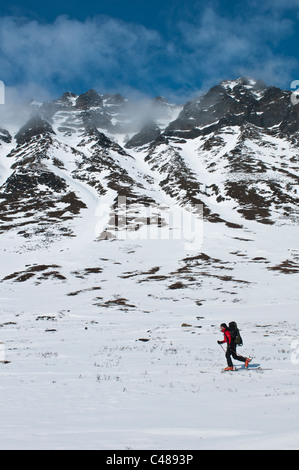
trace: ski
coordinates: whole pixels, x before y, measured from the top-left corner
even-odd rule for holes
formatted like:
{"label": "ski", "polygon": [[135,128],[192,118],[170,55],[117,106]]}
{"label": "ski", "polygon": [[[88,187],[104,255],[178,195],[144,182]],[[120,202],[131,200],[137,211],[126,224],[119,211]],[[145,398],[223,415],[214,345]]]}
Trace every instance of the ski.
{"label": "ski", "polygon": [[239,371],[245,370],[246,371],[261,369],[261,365],[260,364],[254,365],[254,364],[252,365],[248,365],[248,367],[242,366],[238,366],[234,368]]}
{"label": "ski", "polygon": [[224,369],[221,370],[222,373],[227,372],[247,371],[251,371],[258,370],[262,371],[267,370],[274,370],[270,368],[263,368],[259,363],[258,365],[254,365],[250,366],[250,365],[246,368],[243,366],[234,366],[232,370],[228,370]]}

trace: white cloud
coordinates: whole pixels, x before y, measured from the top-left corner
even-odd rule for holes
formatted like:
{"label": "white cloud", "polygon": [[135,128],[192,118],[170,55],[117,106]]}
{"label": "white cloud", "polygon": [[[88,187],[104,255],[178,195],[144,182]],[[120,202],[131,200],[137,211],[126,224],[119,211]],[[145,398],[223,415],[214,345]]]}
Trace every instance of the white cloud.
{"label": "white cloud", "polygon": [[258,10],[249,12],[242,9],[238,14],[229,16],[221,16],[215,9],[207,8],[188,22],[181,21],[179,27],[181,36],[182,50],[184,44],[189,52],[185,57],[186,66],[182,67],[187,79],[196,73],[202,78],[204,82],[210,84],[226,78],[233,78],[241,75],[245,75],[263,79],[270,84],[281,85],[290,81],[293,72],[298,66],[297,58],[289,57],[278,50],[280,42],[294,33],[294,24],[293,20],[271,11],[263,14]]}
{"label": "white cloud", "polygon": [[[17,94],[30,97],[36,88],[35,98],[42,99],[45,94],[57,94],[57,90],[79,92],[94,88],[103,93],[110,92],[137,94],[163,95],[168,98],[182,102],[198,91],[216,84],[221,80],[246,75],[264,79],[269,84],[283,85],[291,80],[299,60],[277,52],[280,42],[294,33],[295,18],[283,14],[278,1],[274,1],[275,9],[266,8],[271,0],[263,0],[264,9],[253,8],[255,0],[249,2],[252,8],[242,8],[233,15],[220,13],[219,3],[215,0],[203,8],[202,3],[194,4],[191,15],[180,10],[181,17],[168,18],[169,29],[166,36],[140,25],[127,23],[107,17],[96,17],[81,21],[60,17],[50,24],[9,17],[0,17],[0,78],[9,88],[17,87]],[[288,0],[288,11],[296,6],[299,0]]]}
{"label": "white cloud", "polygon": [[158,33],[148,30],[142,26],[123,23],[110,18],[100,17],[86,20],[82,22],[64,17],[60,17],[52,24],[41,24],[35,21],[22,21],[16,18],[6,17],[0,19],[0,61],[3,80],[9,83],[35,82],[47,88],[54,82],[64,84],[68,83],[73,84],[79,81],[87,86],[95,81],[109,88],[109,80],[112,84],[123,81],[127,82],[131,73],[138,81],[137,72],[141,78],[146,74],[150,58],[162,44]]}

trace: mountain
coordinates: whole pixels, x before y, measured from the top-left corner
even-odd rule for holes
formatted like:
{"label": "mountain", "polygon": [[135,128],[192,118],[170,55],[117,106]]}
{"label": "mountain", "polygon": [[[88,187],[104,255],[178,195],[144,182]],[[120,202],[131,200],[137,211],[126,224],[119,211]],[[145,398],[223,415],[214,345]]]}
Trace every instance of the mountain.
{"label": "mountain", "polygon": [[133,202],[160,204],[156,188],[169,197],[173,204],[188,206],[204,203],[204,214],[209,220],[242,226],[245,218],[268,224],[297,220],[298,215],[297,134],[298,129],[297,108],[290,103],[290,92],[267,86],[262,82],[243,78],[238,80],[222,82],[203,95],[180,108],[169,104],[160,97],[151,102],[135,106],[119,95],[100,95],[93,89],[79,96],[67,92],[59,99],[32,108],[33,117],[11,138],[8,129],[2,129],[1,140],[10,144],[9,151],[1,156],[10,175],[1,184],[1,232],[19,226],[26,227],[25,235],[46,230],[46,226],[53,227],[53,222],[62,228],[64,235],[70,232],[63,227],[63,221],[78,215],[87,206],[77,191],[66,181],[83,182],[95,189],[101,203],[101,195],[115,200],[117,195],[127,196],[127,204]]}
{"label": "mountain", "polygon": [[[183,252],[174,250],[174,269],[160,278],[175,286],[195,286],[199,284],[193,268],[193,255],[197,256],[204,268],[208,265],[221,285],[234,282],[235,276],[221,277],[221,270],[228,268],[224,252],[235,253],[243,251],[233,247],[227,241],[254,239],[249,233],[264,233],[265,226],[273,227],[272,235],[281,229],[292,230],[298,223],[298,107],[291,103],[291,93],[249,78],[221,82],[206,93],[182,106],[172,105],[161,97],[134,103],[119,95],[102,95],[92,89],[79,96],[67,91],[58,99],[42,103],[32,102],[28,107],[29,119],[17,132],[2,122],[0,137],[0,233],[3,239],[2,246],[14,244],[13,251],[33,253],[58,247],[78,243],[82,251],[98,245],[111,241],[167,240],[185,247]],[[280,260],[281,271],[298,272],[298,250],[293,248],[286,259]],[[220,236],[226,238],[223,248],[223,254],[219,257],[214,243]],[[262,251],[262,256],[252,256],[258,263],[271,264],[272,260]],[[234,271],[241,265],[233,259],[229,269]],[[1,279],[7,279],[12,273],[4,272]],[[186,246],[191,252],[192,257],[187,255]],[[180,271],[188,273],[185,280]],[[208,275],[199,281],[206,283]],[[148,269],[156,269],[157,262]],[[244,283],[250,283],[245,275]]]}
{"label": "mountain", "polygon": [[[28,119],[18,126],[20,116],[0,123],[0,254],[1,342],[6,345],[7,367],[3,387],[8,396],[3,419],[10,424],[2,442],[10,446],[16,440],[23,447],[70,447],[83,444],[84,448],[110,446],[178,448],[182,445],[220,445],[224,448],[254,446],[275,446],[275,442],[297,442],[296,400],[281,407],[281,400],[296,393],[299,383],[295,358],[290,364],[290,342],[298,337],[299,328],[297,316],[299,259],[298,238],[299,167],[298,162],[298,105],[291,102],[291,92],[244,77],[219,83],[204,94],[180,106],[168,102],[163,97],[133,102],[118,94],[101,94],[93,89],[79,95],[67,91],[60,98],[42,103],[33,101],[23,110]],[[235,319],[240,326],[247,353],[276,373],[239,373],[229,379],[218,374],[225,360],[216,343],[220,323]],[[236,430],[226,428],[233,409],[222,405],[232,402],[238,410]],[[89,432],[95,416],[105,424]],[[29,431],[22,437],[19,431],[25,427]],[[61,431],[55,435],[50,424]]]}

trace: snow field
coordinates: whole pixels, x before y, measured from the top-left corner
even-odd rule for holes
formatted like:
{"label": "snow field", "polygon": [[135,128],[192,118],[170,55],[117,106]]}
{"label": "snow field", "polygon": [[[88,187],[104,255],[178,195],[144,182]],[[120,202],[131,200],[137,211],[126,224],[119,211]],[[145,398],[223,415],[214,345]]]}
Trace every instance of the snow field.
{"label": "snow field", "polygon": [[[242,290],[243,301],[234,302],[230,294],[216,293],[213,288],[167,290],[167,282],[137,282],[141,277],[119,277],[128,272],[145,271],[160,261],[162,274],[171,271],[176,263],[171,254],[174,247],[167,243],[150,252],[148,242],[128,242],[110,242],[114,247],[114,258],[104,259],[105,249],[100,243],[96,259],[94,246],[74,257],[71,248],[61,251],[61,246],[43,251],[39,252],[39,259],[31,252],[16,256],[7,254],[7,264],[1,268],[1,275],[29,264],[52,262],[62,265],[67,281],[49,280],[39,284],[30,280],[25,283],[0,282],[2,307],[1,322],[1,338],[9,364],[1,364],[1,395],[3,404],[1,426],[1,449],[289,449],[298,449],[298,405],[299,365],[292,362],[292,341],[299,338],[299,324],[293,284],[290,278],[289,287],[276,292],[276,298],[270,302],[271,289],[267,292],[264,288],[268,281],[277,279],[277,290],[282,283],[281,278],[272,274],[257,286]],[[252,370],[221,374],[221,369],[226,366],[224,353],[216,341],[223,338],[218,325],[233,320],[238,321],[245,344],[239,353],[253,356],[252,364],[261,364],[265,370]],[[95,264],[101,257],[104,272],[86,278],[68,278],[67,272]],[[135,249],[135,263],[131,264],[129,254]],[[68,296],[67,292],[80,290],[80,294]],[[123,304],[117,302],[120,297],[128,300]],[[90,290],[94,286],[102,287],[99,291]],[[105,305],[106,298],[116,302]],[[206,302],[197,302],[205,296]]]}

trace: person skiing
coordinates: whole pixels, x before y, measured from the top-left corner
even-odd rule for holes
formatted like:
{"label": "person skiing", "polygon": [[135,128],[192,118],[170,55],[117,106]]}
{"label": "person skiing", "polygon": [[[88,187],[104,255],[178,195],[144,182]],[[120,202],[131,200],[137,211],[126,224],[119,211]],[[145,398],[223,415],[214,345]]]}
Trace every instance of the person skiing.
{"label": "person skiing", "polygon": [[217,340],[218,344],[222,344],[226,343],[227,345],[226,356],[228,366],[223,370],[227,371],[234,370],[233,364],[232,361],[231,356],[235,359],[237,360],[245,363],[245,368],[247,368],[249,363],[251,360],[250,358],[246,358],[237,354],[236,349],[236,345],[232,339],[229,329],[225,323],[222,323],[220,327],[220,328],[224,335],[224,340],[222,341],[218,341]]}

